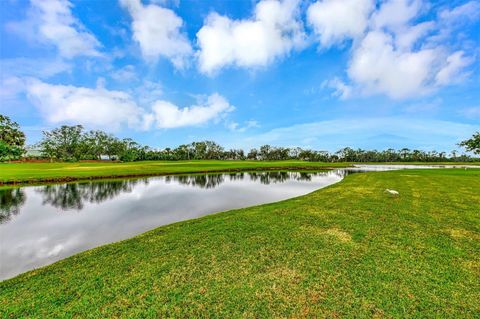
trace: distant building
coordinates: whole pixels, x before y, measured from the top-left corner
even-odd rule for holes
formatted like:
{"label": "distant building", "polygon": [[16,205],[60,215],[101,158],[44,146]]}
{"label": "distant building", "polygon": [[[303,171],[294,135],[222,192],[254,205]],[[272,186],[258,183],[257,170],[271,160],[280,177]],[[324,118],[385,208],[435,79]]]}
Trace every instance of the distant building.
{"label": "distant building", "polygon": [[31,146],[27,146],[25,149],[26,151],[24,155],[26,157],[42,157],[42,151],[39,147]]}
{"label": "distant building", "polygon": [[110,155],[100,155],[100,160],[104,161],[117,160],[118,160],[118,156],[116,155],[108,156]]}

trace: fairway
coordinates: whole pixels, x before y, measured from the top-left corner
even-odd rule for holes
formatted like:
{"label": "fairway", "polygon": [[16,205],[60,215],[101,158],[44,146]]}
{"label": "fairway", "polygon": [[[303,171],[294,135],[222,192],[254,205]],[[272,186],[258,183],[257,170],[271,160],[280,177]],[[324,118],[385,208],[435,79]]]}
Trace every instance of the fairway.
{"label": "fairway", "polygon": [[[86,162],[66,163],[62,162],[44,163],[0,163],[0,185],[17,184],[35,184],[49,182],[63,182],[81,180],[129,177],[154,176],[177,174],[202,173],[209,172],[230,172],[254,170],[318,170],[351,166],[354,163],[342,162],[333,163],[317,162],[309,162],[292,160],[284,161],[252,161],[244,160],[240,161],[208,160],[193,160],[189,161],[152,161],[130,162]],[[467,163],[443,162],[435,162],[431,163],[425,162],[394,162],[392,163],[373,163],[377,165],[386,164],[431,165],[464,165]],[[474,162],[467,164],[480,167],[480,163]]]}
{"label": "fairway", "polygon": [[66,163],[0,163],[0,184],[54,182],[119,177],[152,176],[159,175],[189,173],[218,172],[227,172],[251,170],[282,169],[320,169],[349,166],[349,163],[331,163],[296,161],[233,161],[211,160],[194,160],[190,161],[151,161],[120,163],[116,162],[88,162]]}
{"label": "fairway", "polygon": [[[409,170],[348,175],[342,182],[304,196],[276,203],[221,213],[193,220],[161,227],[131,239],[97,248],[0,283],[0,318],[26,318],[68,317],[91,318],[116,317],[122,318],[199,317],[236,318],[281,317],[403,318],[407,317],[478,318],[480,291],[480,169],[440,169],[436,170]],[[386,188],[399,190],[400,196],[391,196],[383,192]]]}

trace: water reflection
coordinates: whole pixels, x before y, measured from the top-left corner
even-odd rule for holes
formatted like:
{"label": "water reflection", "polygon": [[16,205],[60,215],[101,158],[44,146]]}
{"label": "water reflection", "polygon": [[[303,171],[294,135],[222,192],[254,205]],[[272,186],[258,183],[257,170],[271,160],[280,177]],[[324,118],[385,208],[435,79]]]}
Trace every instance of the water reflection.
{"label": "water reflection", "polygon": [[20,211],[21,206],[25,203],[26,199],[25,192],[19,188],[14,189],[0,189],[0,224],[9,221],[13,215],[17,215]]}
{"label": "water reflection", "polygon": [[[299,181],[311,181],[312,176],[317,176],[325,173],[315,172],[296,172],[275,171],[271,172],[248,172],[224,174],[214,174],[192,175],[180,175],[166,176],[166,181],[169,182],[173,181],[185,185],[189,185],[201,188],[209,189],[217,187],[228,179],[230,181],[239,181],[244,179],[247,177],[252,181],[258,182],[265,185],[268,185],[272,183],[283,183],[290,180]],[[332,173],[342,177],[343,175],[343,171],[333,171]]]}
{"label": "water reflection", "polygon": [[[99,203],[110,200],[123,193],[130,193],[136,185],[140,183],[148,185],[150,179],[132,179],[130,180],[97,181],[63,184],[59,184],[36,187],[35,191],[42,196],[42,205],[50,205],[58,209],[65,211],[75,210],[80,211],[84,208],[85,203]],[[312,177],[319,176],[320,172],[251,172],[247,173],[215,174],[181,175],[175,175],[163,177],[166,183],[176,183],[204,189],[212,189],[217,187],[226,181],[240,181],[247,178],[251,181],[267,185],[274,183],[284,183],[288,181],[311,181]],[[0,223],[4,223],[10,220],[12,215],[18,214],[22,205],[26,202],[26,197],[25,192],[20,189],[6,189],[0,190]],[[338,170],[329,173],[342,177],[349,172]]]}
{"label": "water reflection", "polygon": [[92,203],[100,203],[107,200],[112,199],[122,193],[131,192],[134,186],[139,183],[143,183],[148,184],[148,179],[142,179],[138,180],[101,181],[94,182],[78,183],[55,185],[48,185],[37,189],[36,191],[43,196],[43,205],[49,204],[57,208],[64,210],[79,210],[83,209],[85,202]]}
{"label": "water reflection", "polygon": [[217,187],[225,181],[225,175],[221,174],[206,174],[202,175],[184,175],[166,176],[165,180],[168,183],[172,182],[176,182],[183,185],[189,185],[195,187],[206,189],[211,189]]}

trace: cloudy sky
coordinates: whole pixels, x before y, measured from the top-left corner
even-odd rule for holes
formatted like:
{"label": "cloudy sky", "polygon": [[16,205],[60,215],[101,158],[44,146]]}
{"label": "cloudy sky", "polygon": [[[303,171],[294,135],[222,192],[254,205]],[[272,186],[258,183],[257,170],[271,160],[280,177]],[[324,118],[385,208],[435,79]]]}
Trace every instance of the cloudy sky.
{"label": "cloudy sky", "polygon": [[0,112],[19,122],[27,134],[29,144],[38,141],[42,131],[64,124],[81,124],[90,129],[102,129],[121,137],[130,137],[154,147],[167,147],[198,140],[212,139],[228,147],[249,148],[267,143],[279,146],[299,146],[332,151],[345,146],[380,149],[404,147],[450,151],[456,143],[480,128],[480,1],[375,0],[263,0],[259,1],[147,0],[0,0]]}

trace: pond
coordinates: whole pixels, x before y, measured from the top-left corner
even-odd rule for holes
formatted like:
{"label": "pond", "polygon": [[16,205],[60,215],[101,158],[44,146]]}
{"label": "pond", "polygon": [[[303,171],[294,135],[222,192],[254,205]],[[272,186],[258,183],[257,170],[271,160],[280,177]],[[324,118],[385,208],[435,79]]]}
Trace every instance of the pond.
{"label": "pond", "polygon": [[35,268],[47,265],[82,251],[105,244],[129,238],[162,225],[200,217],[208,214],[282,200],[305,194],[340,181],[344,177],[345,171],[338,170],[326,172],[261,172],[226,174],[180,175],[123,180],[98,181],[27,187],[12,189],[0,189],[0,281]]}

